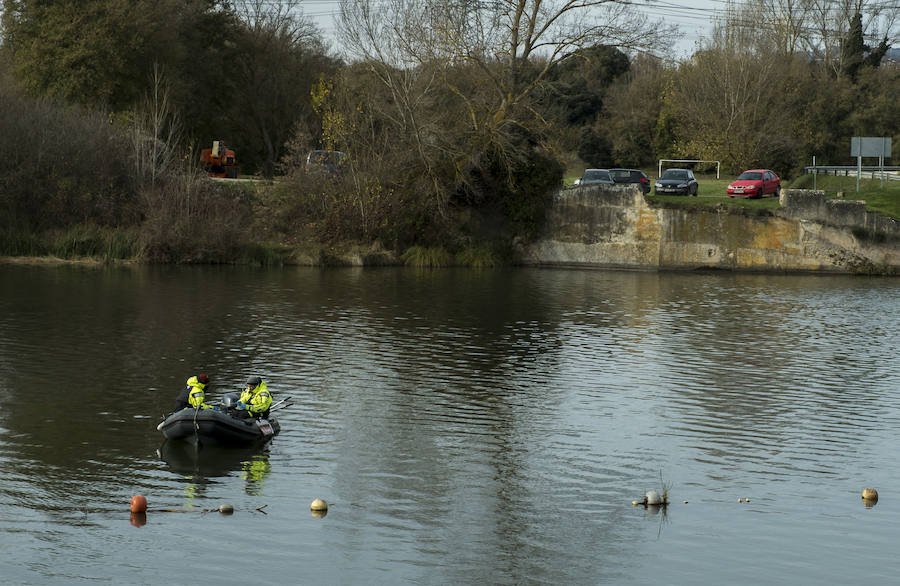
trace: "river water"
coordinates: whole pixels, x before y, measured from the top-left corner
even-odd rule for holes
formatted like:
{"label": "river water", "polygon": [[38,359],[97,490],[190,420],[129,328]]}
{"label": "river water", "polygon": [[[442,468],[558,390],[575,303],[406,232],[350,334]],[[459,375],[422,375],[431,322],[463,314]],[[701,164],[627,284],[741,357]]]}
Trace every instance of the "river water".
{"label": "river water", "polygon": [[[565,270],[257,269],[226,267],[92,267],[0,265],[0,575],[4,584],[236,584],[257,579],[273,584],[886,584],[896,582],[900,564],[892,548],[900,535],[900,371],[900,280],[861,277],[659,273]],[[276,399],[292,398],[278,413],[282,431],[265,451],[232,451],[165,442],[156,428],[188,376],[202,372],[211,376],[210,401],[239,388],[250,373],[264,376]],[[668,489],[668,508],[631,506],[648,491]],[[150,508],[145,518],[129,515],[129,500],[145,494]],[[317,497],[331,504],[325,517],[312,516],[309,505]],[[866,486],[878,489],[879,503],[867,507],[859,495]],[[223,503],[236,507],[230,517],[214,511]]]}

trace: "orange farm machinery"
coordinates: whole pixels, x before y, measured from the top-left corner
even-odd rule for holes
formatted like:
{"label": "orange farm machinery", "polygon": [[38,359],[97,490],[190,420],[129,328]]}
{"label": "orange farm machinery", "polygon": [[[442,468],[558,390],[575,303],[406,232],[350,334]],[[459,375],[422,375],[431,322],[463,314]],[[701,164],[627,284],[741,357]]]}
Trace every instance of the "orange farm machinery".
{"label": "orange farm machinery", "polygon": [[201,164],[210,177],[231,178],[237,178],[240,170],[236,163],[235,152],[225,145],[224,141],[218,140],[213,142],[212,147],[201,150]]}

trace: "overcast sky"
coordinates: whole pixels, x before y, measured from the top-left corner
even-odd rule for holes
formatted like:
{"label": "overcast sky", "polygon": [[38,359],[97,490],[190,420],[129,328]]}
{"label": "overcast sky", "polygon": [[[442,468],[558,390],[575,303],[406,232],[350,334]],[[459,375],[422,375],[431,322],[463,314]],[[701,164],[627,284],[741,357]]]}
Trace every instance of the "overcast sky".
{"label": "overcast sky", "polygon": [[[662,19],[669,23],[677,25],[686,36],[676,47],[677,58],[689,55],[694,49],[695,41],[710,34],[713,20],[726,8],[729,0],[631,0],[635,8],[647,15],[651,22]],[[305,15],[310,18],[320,27],[327,37],[331,38],[334,28],[334,19],[338,13],[340,0],[301,0],[301,6]]]}

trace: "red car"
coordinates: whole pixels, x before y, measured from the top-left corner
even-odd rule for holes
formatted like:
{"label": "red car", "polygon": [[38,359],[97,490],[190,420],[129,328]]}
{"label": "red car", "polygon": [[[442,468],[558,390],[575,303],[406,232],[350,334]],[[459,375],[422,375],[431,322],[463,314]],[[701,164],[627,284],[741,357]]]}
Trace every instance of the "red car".
{"label": "red car", "polygon": [[755,169],[745,171],[727,187],[727,195],[730,197],[763,197],[768,194],[778,195],[780,187],[780,179],[773,171],[766,169]]}

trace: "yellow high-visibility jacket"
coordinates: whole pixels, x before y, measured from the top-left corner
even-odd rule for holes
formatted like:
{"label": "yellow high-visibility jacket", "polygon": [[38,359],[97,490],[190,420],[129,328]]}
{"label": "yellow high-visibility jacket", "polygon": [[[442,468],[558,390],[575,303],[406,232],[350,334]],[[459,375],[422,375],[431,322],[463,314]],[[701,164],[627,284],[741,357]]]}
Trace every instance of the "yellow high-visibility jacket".
{"label": "yellow high-visibility jacket", "polygon": [[261,415],[268,410],[272,403],[272,399],[270,394],[267,389],[267,383],[263,380],[258,386],[251,390],[246,388],[241,395],[240,401],[247,405],[247,409],[249,413],[255,416]]}
{"label": "yellow high-visibility jacket", "polygon": [[191,407],[196,409],[197,408],[208,409],[212,407],[204,403],[205,395],[205,390],[206,384],[199,382],[196,376],[192,376],[186,383],[189,388],[188,395],[188,401]]}

